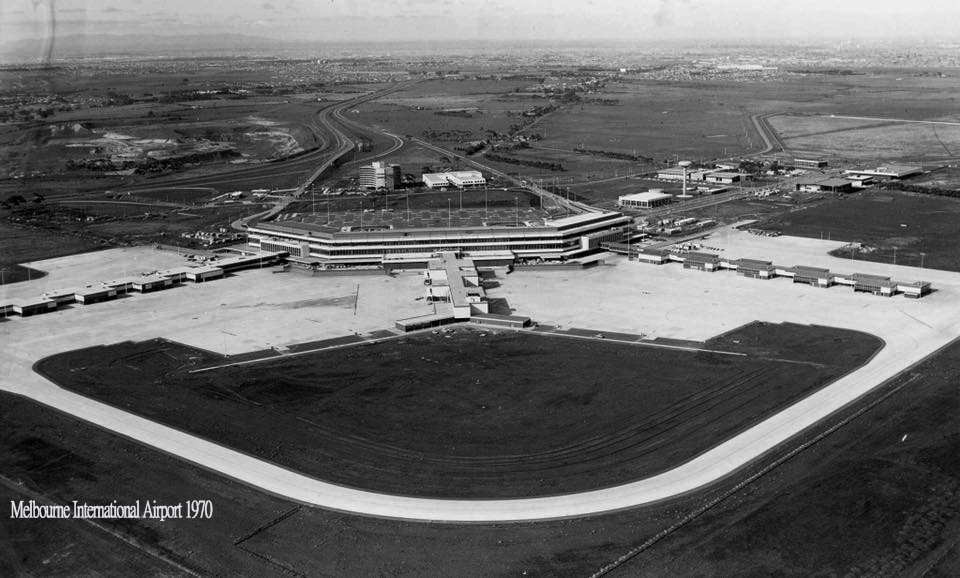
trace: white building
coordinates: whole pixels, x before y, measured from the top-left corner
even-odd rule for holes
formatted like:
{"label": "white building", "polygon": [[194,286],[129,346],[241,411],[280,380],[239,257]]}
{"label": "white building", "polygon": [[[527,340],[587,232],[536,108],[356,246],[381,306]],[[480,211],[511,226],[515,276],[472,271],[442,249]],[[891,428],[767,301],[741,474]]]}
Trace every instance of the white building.
{"label": "white building", "polygon": [[845,176],[849,177],[871,177],[893,179],[902,179],[922,173],[923,169],[917,166],[893,165],[888,165],[870,169],[845,170]]}
{"label": "white building", "polygon": [[666,205],[672,202],[673,196],[662,191],[651,190],[653,191],[623,195],[618,197],[618,206],[625,208],[638,209],[650,209]]}
{"label": "white building", "polygon": [[[684,181],[684,169],[681,167],[676,167],[674,168],[663,169],[657,172],[657,179],[667,180]],[[687,181],[703,181],[705,176],[710,172],[709,170],[699,169],[688,169],[685,170]]]}
{"label": "white building", "polygon": [[477,171],[458,171],[456,172],[446,173],[447,179],[451,184],[459,188],[483,186],[487,183],[481,172]]}
{"label": "white building", "polygon": [[427,188],[434,189],[440,189],[448,187],[449,183],[446,177],[446,173],[426,173],[422,175],[422,181]]}
{"label": "white building", "polygon": [[450,186],[462,188],[482,186],[487,183],[481,172],[477,171],[454,171],[456,172],[436,173],[426,173],[422,175],[422,179],[426,187],[433,189],[441,189]]}
{"label": "white building", "polygon": [[716,172],[712,172],[706,175],[705,179],[707,182],[721,184],[731,184],[742,181],[745,176],[743,173],[722,171],[718,171]]}
{"label": "white building", "polygon": [[469,227],[331,231],[329,227],[307,223],[257,223],[249,226],[249,245],[260,250],[285,251],[296,260],[329,264],[380,264],[386,261],[425,261],[436,252],[455,251],[476,259],[510,256],[509,260],[535,258],[558,260],[578,257],[598,248],[600,243],[609,239],[620,240],[631,219],[617,212],[590,212],[548,221],[538,226],[518,226],[498,225]]}

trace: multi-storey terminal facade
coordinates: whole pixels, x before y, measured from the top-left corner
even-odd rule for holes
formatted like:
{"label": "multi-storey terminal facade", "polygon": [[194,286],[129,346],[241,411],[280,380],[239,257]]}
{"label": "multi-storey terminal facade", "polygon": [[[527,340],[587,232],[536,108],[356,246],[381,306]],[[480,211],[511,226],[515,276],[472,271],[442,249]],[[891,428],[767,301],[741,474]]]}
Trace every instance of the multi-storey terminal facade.
{"label": "multi-storey terminal facade", "polygon": [[326,265],[382,264],[386,262],[421,261],[439,252],[452,251],[476,258],[491,258],[563,260],[583,255],[598,250],[601,242],[621,240],[625,236],[630,219],[617,212],[592,212],[546,221],[541,225],[515,227],[511,226],[400,229],[351,227],[335,230],[327,226],[308,223],[257,223],[248,228],[250,245],[265,250],[290,252],[290,258],[298,261]]}

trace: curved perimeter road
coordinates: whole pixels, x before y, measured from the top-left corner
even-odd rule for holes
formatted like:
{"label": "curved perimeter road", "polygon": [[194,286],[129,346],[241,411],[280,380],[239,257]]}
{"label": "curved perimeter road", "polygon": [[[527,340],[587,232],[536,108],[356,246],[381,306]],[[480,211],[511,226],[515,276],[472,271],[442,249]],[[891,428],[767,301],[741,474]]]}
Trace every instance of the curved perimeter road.
{"label": "curved perimeter road", "polygon": [[579,517],[642,506],[691,492],[732,474],[902,371],[908,365],[922,359],[952,339],[959,315],[945,313],[937,328],[921,323],[904,325],[893,332],[894,338],[865,366],[748,430],[688,462],[653,477],[605,489],[565,495],[524,499],[470,500],[434,499],[390,495],[349,488],[318,480],[59,388],[30,370],[29,352],[20,351],[20,359],[11,360],[9,353],[0,352],[7,375],[3,387],[77,417],[262,490],[309,505],[362,515],[424,521],[497,523]]}

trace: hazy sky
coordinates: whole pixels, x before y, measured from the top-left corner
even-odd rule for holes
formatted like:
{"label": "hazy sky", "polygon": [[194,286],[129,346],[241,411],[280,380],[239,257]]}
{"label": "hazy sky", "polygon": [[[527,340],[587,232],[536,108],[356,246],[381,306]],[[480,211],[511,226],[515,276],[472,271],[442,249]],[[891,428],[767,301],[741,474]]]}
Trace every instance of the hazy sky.
{"label": "hazy sky", "polygon": [[951,0],[472,0],[0,0],[0,38],[4,42],[45,35],[51,6],[56,10],[56,34],[162,34],[228,32],[300,40],[342,40],[505,39],[589,39],[762,38],[916,38],[957,36],[960,2]]}

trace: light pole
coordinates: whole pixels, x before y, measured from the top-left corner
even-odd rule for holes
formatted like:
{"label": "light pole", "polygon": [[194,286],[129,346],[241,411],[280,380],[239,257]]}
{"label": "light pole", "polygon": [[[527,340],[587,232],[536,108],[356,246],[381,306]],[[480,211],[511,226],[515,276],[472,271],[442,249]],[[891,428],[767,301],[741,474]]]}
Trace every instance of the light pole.
{"label": "light pole", "polygon": [[920,253],[921,257],[921,261],[920,268],[922,269],[924,266],[925,253],[923,252]]}
{"label": "light pole", "polygon": [[515,196],[516,207],[515,218],[515,226],[519,227],[519,202],[518,197]]}
{"label": "light pole", "polygon": [[896,260],[897,248],[895,245],[893,248],[893,264],[896,265]]}

